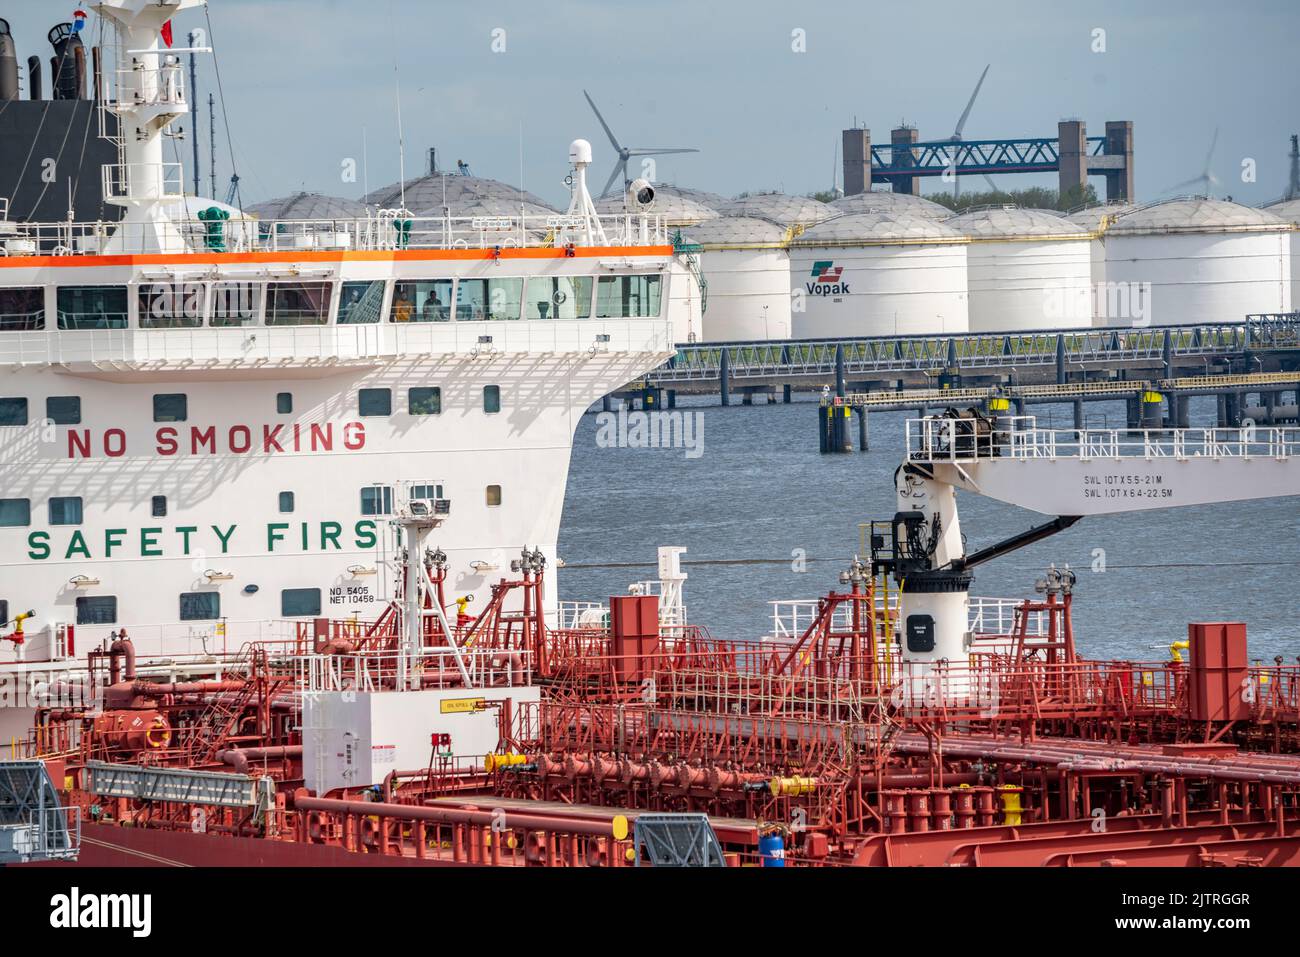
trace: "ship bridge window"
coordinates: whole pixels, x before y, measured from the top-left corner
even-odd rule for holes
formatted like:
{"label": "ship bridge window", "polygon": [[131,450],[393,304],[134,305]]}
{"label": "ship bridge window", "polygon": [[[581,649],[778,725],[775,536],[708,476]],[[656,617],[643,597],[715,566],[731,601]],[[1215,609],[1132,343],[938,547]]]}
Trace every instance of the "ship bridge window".
{"label": "ship bridge window", "polygon": [[155,394],[153,398],[153,416],[155,422],[185,422],[187,418],[187,396],[183,394]]}
{"label": "ship bridge window", "polygon": [[393,300],[390,310],[390,322],[445,322],[451,319],[452,279],[400,282],[395,283]]}
{"label": "ship bridge window", "polygon": [[599,280],[597,299],[597,318],[630,318],[656,317],[661,314],[661,276],[657,274],[642,275],[602,276]]}
{"label": "ship bridge window", "polygon": [[281,613],[283,617],[319,616],[321,612],[321,590],[317,588],[298,588],[281,590]]}
{"label": "ship bridge window", "polygon": [[385,281],[375,281],[343,282],[337,324],[354,324],[377,323],[380,319],[385,287]]}
{"label": "ship bridge window", "polygon": [[276,409],[278,414],[291,414],[293,410],[293,393],[283,392],[285,393],[278,393],[276,397]]}
{"label": "ship bridge window", "polygon": [[9,616],[9,604],[7,600],[0,600],[0,625],[7,625],[11,623]]}
{"label": "ship bridge window", "polygon": [[80,625],[113,624],[117,622],[117,596],[85,596],[76,598],[76,623]]}
{"label": "ship bridge window", "polygon": [[443,489],[443,485],[439,483],[430,483],[426,484],[413,484],[408,487],[408,498],[411,500],[435,500],[444,498]]}
{"label": "ship bridge window", "polygon": [[483,386],[483,408],[485,413],[493,414],[501,411],[500,387],[496,385]]}
{"label": "ship bridge window", "polygon": [[126,329],[128,324],[128,291],[126,286],[64,286],[57,290],[58,329],[67,330]]}
{"label": "ship bridge window", "polygon": [[393,511],[393,488],[389,486],[376,486],[363,487],[360,494],[361,508],[361,514],[370,516],[383,515],[391,515]]}
{"label": "ship bridge window", "polygon": [[295,506],[295,496],[293,491],[283,491],[278,494],[278,505],[280,513],[290,513],[294,512]]}
{"label": "ship bridge window", "polygon": [[217,591],[201,592],[182,593],[179,597],[179,617],[181,621],[215,620],[220,618],[220,595]]}
{"label": "ship bridge window", "polygon": [[54,425],[73,425],[81,423],[81,400],[79,396],[51,396],[46,398],[46,416]]}
{"label": "ship bridge window", "polygon": [[151,517],[158,518],[167,516],[167,500],[166,496],[152,496],[150,509]]}
{"label": "ship bridge window", "polygon": [[261,309],[265,283],[246,281],[244,282],[223,282],[213,284],[210,313],[210,325],[216,327],[247,326],[256,325]]}
{"label": "ship bridge window", "polygon": [[22,527],[31,525],[31,511],[29,499],[0,499],[0,527]]}
{"label": "ship bridge window", "polygon": [[501,485],[487,485],[485,495],[486,505],[490,507],[496,507],[501,505],[502,499]]}
{"label": "ship bridge window", "polygon": [[528,280],[524,318],[531,320],[560,319],[590,319],[592,306],[593,278],[582,276],[577,277],[559,276],[555,277],[533,277]]}
{"label": "ship bridge window", "polygon": [[153,283],[142,283],[138,288],[138,319],[141,328],[185,328],[201,326],[205,299],[205,285],[200,282],[179,283],[157,282]]}
{"label": "ship bridge window", "polygon": [[523,278],[503,279],[462,279],[457,283],[456,304],[456,317],[458,321],[477,320],[518,320],[521,314]]}
{"label": "ship bridge window", "polygon": [[28,424],[28,400],[24,398],[0,398],[0,426],[24,426]]}
{"label": "ship bridge window", "polygon": [[333,286],[328,282],[313,281],[309,282],[273,282],[268,285],[266,316],[266,325],[323,325],[327,323],[330,309]]}
{"label": "ship bridge window", "polygon": [[411,415],[437,415],[441,413],[441,394],[440,387],[415,387],[408,390],[408,407]]}
{"label": "ship bridge window", "polygon": [[37,287],[28,288],[8,288],[0,289],[0,331],[34,331],[43,329],[45,324],[44,297],[44,289]]}
{"label": "ship bridge window", "polygon": [[56,497],[49,500],[49,525],[54,526],[81,525],[83,520],[83,501],[81,497]]}
{"label": "ship bridge window", "polygon": [[392,389],[359,389],[359,415],[364,416],[386,416],[392,414]]}

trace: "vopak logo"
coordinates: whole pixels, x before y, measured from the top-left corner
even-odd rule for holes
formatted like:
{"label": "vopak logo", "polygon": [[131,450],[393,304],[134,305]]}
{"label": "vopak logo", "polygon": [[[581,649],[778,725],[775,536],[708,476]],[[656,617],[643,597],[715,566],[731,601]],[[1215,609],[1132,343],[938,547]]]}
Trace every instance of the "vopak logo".
{"label": "vopak logo", "polygon": [[850,290],[848,284],[841,281],[843,267],[836,267],[832,261],[818,261],[813,264],[811,273],[812,281],[806,284],[807,292],[812,295],[827,296],[835,296],[848,294]]}

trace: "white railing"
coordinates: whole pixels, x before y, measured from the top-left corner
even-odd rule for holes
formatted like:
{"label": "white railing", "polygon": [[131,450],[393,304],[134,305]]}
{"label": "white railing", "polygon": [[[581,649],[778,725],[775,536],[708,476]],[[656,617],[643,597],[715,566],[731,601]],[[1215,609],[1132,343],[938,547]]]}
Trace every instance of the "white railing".
{"label": "white railing", "polygon": [[[579,231],[572,228],[573,218],[560,214],[519,214],[501,217],[416,216],[383,209],[363,217],[322,220],[262,220],[237,217],[215,224],[197,219],[172,217],[172,222],[189,247],[175,253],[210,251],[219,237],[222,251],[237,253],[356,249],[365,251],[542,248],[561,248],[569,244],[582,245]],[[14,236],[34,240],[39,255],[68,255],[97,248],[105,235],[113,235],[119,248],[132,251],[156,236],[152,224],[97,222],[18,223]],[[153,185],[164,199],[179,201],[184,195],[182,166],[166,164],[107,165],[103,170],[104,198],[138,195],[144,185]],[[597,216],[609,246],[641,247],[669,245],[672,231],[655,215]]]}
{"label": "white railing", "polygon": [[[469,691],[504,686],[524,686],[532,683],[531,658],[530,653],[487,650],[437,648],[424,650],[417,655],[408,657],[402,669],[401,653],[388,651],[330,655],[313,654],[297,656],[293,659],[299,687],[308,692],[372,692],[395,689],[395,679],[403,671],[420,690],[457,688]],[[466,686],[459,669],[462,663],[470,680]]]}
{"label": "white railing", "polygon": [[78,856],[81,844],[81,808],[74,806],[56,806],[28,811],[24,820],[0,825],[0,864],[57,860],[75,860]]}
{"label": "white railing", "polygon": [[[969,631],[977,636],[1003,636],[1015,633],[1017,611],[1023,603],[1020,599],[973,596],[969,598]],[[794,641],[802,635],[817,617],[819,601],[815,600],[777,600],[772,602],[772,630],[765,640],[784,642]],[[896,593],[890,593],[887,604],[884,596],[876,595],[875,610],[878,625],[883,628],[886,610],[896,626],[898,610],[898,597]],[[842,604],[834,611],[832,623],[836,630],[847,630],[851,628],[851,607],[847,604]],[[1047,619],[1044,613],[1030,613],[1027,634],[1032,637],[1040,637],[1046,634]]]}
{"label": "white railing", "polygon": [[1035,416],[1001,418],[992,433],[973,433],[973,420],[932,417],[907,421],[908,456],[911,461],[934,462],[972,462],[997,458],[1019,460],[1044,459],[1110,460],[1131,457],[1148,459],[1169,458],[1180,460],[1199,458],[1267,458],[1285,459],[1300,453],[1300,427],[1260,427],[1252,425],[1236,428],[1130,430],[1126,429],[1057,430],[1037,428]]}
{"label": "white railing", "polygon": [[558,605],[557,618],[557,627],[561,630],[573,630],[583,628],[592,628],[599,629],[605,627],[608,608],[599,602],[579,601],[559,601]]}
{"label": "white railing", "polygon": [[[177,202],[184,197],[184,169],[180,163],[161,163],[157,164],[115,164],[102,166],[102,194],[105,201],[151,198]],[[77,224],[63,224],[63,231],[70,234],[72,238],[71,248],[75,251],[80,251],[85,247],[78,245],[77,240],[82,237],[92,237],[103,230],[89,229],[83,232],[77,229]],[[39,238],[20,229],[20,235],[25,234],[32,238]],[[141,240],[145,231],[141,228]],[[85,224],[92,227],[98,224]]]}
{"label": "white railing", "polygon": [[561,353],[612,354],[671,353],[673,346],[669,325],[664,319],[614,320],[510,320],[433,323],[378,323],[325,326],[257,326],[218,328],[57,330],[0,334],[0,365],[23,365],[120,363],[181,370],[223,367],[274,370],[278,368],[359,364],[405,356],[458,354],[479,357],[525,353]]}

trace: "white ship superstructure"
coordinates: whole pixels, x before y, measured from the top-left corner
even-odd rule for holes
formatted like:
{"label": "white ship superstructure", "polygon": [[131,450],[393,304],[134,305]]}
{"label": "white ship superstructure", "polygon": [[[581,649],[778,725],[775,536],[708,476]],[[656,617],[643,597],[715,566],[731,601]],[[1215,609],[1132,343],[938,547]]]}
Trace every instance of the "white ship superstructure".
{"label": "white ship superstructure", "polygon": [[105,198],[127,207],[123,223],[5,224],[0,242],[0,623],[30,610],[22,644],[0,640],[0,663],[69,660],[125,625],[140,655],[212,653],[314,618],[372,617],[394,596],[392,569],[402,547],[394,516],[415,501],[446,514],[429,544],[446,554],[447,595],[485,597],[523,547],[539,548],[553,566],[574,431],[590,403],[662,363],[674,351],[669,289],[691,278],[675,258],[666,227],[645,213],[597,217],[584,184],[591,147],[579,139],[570,150],[573,199],[567,215],[425,220],[393,208],[357,220],[273,222],[225,219],[216,204],[189,220],[178,167],[162,162],[163,131],[188,110],[181,64],[158,41],[162,25],[198,0],[106,0],[93,8],[117,28],[116,69],[103,82],[103,107],[120,117],[120,164],[105,171]]}

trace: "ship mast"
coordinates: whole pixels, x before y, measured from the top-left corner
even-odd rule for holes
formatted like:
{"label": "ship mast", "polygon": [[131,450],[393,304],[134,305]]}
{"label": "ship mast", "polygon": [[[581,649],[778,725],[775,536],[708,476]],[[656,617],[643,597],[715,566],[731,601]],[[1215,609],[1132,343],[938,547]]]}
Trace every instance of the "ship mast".
{"label": "ship mast", "polygon": [[203,5],[203,0],[102,0],[91,7],[114,26],[116,34],[116,67],[113,82],[104,84],[100,109],[117,115],[118,127],[118,164],[103,168],[104,201],[127,208],[124,217],[104,251],[108,253],[183,253],[189,249],[177,226],[166,213],[166,206],[184,201],[182,164],[163,162],[164,131],[177,119],[189,112],[182,65],[175,52],[160,48],[162,26],[180,12]]}

